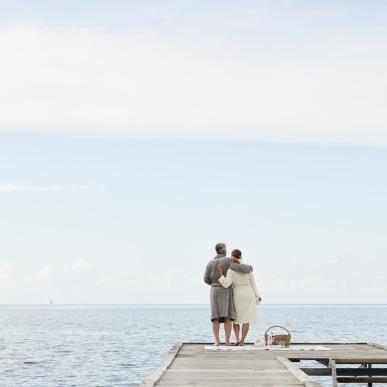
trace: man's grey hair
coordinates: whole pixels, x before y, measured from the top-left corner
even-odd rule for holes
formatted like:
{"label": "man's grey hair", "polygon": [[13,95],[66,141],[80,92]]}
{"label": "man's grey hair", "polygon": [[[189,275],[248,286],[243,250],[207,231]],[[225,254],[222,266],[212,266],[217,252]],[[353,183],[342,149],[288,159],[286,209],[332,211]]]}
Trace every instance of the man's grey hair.
{"label": "man's grey hair", "polygon": [[224,243],[217,243],[215,247],[215,249],[218,254],[222,253],[226,251],[226,244]]}

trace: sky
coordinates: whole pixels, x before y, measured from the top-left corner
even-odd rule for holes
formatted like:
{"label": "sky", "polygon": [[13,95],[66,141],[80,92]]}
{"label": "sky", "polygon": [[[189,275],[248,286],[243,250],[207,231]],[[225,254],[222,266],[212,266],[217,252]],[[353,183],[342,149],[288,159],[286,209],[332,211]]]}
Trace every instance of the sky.
{"label": "sky", "polygon": [[221,241],[241,250],[245,261],[251,263],[265,303],[387,303],[387,250],[385,239],[387,224],[387,4],[381,1],[226,1],[221,3],[213,1],[36,1],[0,0],[0,303],[142,303],[208,303],[209,288],[201,281],[206,264],[214,255],[214,245]]}

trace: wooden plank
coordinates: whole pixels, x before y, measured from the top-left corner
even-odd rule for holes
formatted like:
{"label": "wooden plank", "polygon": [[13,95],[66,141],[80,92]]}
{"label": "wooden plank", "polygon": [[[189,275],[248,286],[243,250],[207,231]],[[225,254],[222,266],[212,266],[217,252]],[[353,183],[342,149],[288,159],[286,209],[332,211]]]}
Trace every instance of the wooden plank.
{"label": "wooden plank", "polygon": [[[222,369],[223,370],[215,369],[210,369],[212,368],[207,369],[201,368],[202,369],[182,368],[183,369],[175,368],[168,369],[168,374],[182,374],[187,373],[193,374],[197,373],[204,374],[211,374],[220,373],[223,375],[230,374],[235,375],[239,373],[246,374],[246,373],[259,375],[260,374],[271,375],[286,374],[289,372],[285,369],[265,370],[250,370],[234,368]],[[387,372],[387,367],[386,370]]]}
{"label": "wooden plank", "polygon": [[[252,384],[245,384],[245,382],[242,384],[238,384],[242,387],[246,387],[248,386],[255,387],[279,387],[278,385],[271,383],[257,383],[254,381],[250,383]],[[206,387],[213,387],[213,384],[202,382],[204,383],[196,384],[198,383],[190,384],[184,384],[187,386],[191,386],[191,387],[195,386]],[[182,384],[170,384],[162,382],[161,382],[157,385],[161,385],[165,387],[171,386],[175,387]],[[293,384],[281,384],[280,387],[295,387],[295,385]],[[227,384],[223,384],[223,386],[229,386],[229,384],[225,383]],[[235,385],[235,386],[239,386],[237,385]]]}
{"label": "wooden plank", "polygon": [[[159,368],[143,382],[142,387],[148,387],[157,385],[170,386],[226,386],[297,387],[316,387],[321,385],[309,377],[308,372],[318,375],[329,375],[332,371],[328,368],[312,368],[309,372],[307,368],[300,369],[294,362],[306,360],[314,360],[328,366],[329,359],[337,360],[337,364],[387,364],[387,351],[385,347],[372,343],[296,343],[305,346],[309,345],[314,346],[318,345],[325,346],[330,350],[291,350],[283,351],[277,350],[259,351],[250,347],[249,350],[207,350],[203,347],[210,343],[182,343],[173,347]],[[335,379],[342,377],[353,377],[357,375],[357,380],[362,377],[368,377],[385,376],[384,369],[375,367],[376,373],[370,376],[371,369],[357,368],[338,368]]]}
{"label": "wooden plank", "polygon": [[[311,341],[307,342],[303,341],[296,341],[294,342],[292,341],[291,345],[368,345],[371,343],[363,342],[346,342],[338,343],[323,341]],[[188,342],[183,342],[184,345],[190,345],[194,346],[201,345],[210,345],[214,344],[207,341],[190,341]],[[254,343],[245,343],[245,345],[254,345]]]}
{"label": "wooden plank", "polygon": [[183,381],[166,382],[162,381],[156,385],[171,386],[188,386],[213,387],[214,385],[221,386],[226,386],[255,387],[302,387],[302,384],[289,384],[281,382],[280,385],[277,381],[265,382],[257,382],[256,380],[252,380],[248,381],[244,380],[239,382],[237,381],[234,383],[230,384],[228,380],[223,380],[217,384],[212,381],[208,382],[204,381],[196,382],[181,382]]}
{"label": "wooden plank", "polygon": [[[387,376],[387,368],[359,368],[336,368],[336,372],[338,376]],[[332,374],[331,369],[323,367],[304,367],[300,368],[303,372],[310,376],[331,376]]]}
{"label": "wooden plank", "polygon": [[276,358],[280,363],[284,365],[287,370],[298,380],[305,386],[308,387],[316,387],[321,386],[321,385],[313,380],[290,361],[289,359],[281,357]]}
{"label": "wooden plank", "polygon": [[333,387],[337,387],[337,375],[336,364],[335,360],[331,359],[329,363],[329,366],[332,372],[332,385]]}
{"label": "wooden plank", "polygon": [[155,385],[162,377],[164,373],[170,366],[176,357],[183,345],[183,343],[177,343],[171,349],[162,363],[151,375],[146,378],[140,386],[141,387],[151,387]]}
{"label": "wooden plank", "polygon": [[281,382],[287,384],[305,385],[299,382],[300,381],[292,377],[292,375],[286,374],[284,376],[272,375],[261,375],[258,378],[257,375],[251,374],[233,374],[225,375],[221,373],[209,375],[208,374],[200,375],[182,374],[184,375],[169,375],[167,373],[163,375],[162,380],[163,382],[178,381],[182,382],[185,381],[196,382],[203,381],[216,383],[220,383],[225,382],[230,384],[242,381],[247,381],[252,380],[258,382],[272,382],[274,381],[278,383]]}
{"label": "wooden plank", "polygon": [[335,359],[337,365],[338,364],[360,364],[358,365],[365,364],[387,364],[387,359],[373,358],[360,358],[362,359],[356,358],[345,359],[339,358],[341,359]]}
{"label": "wooden plank", "polygon": [[362,384],[371,383],[387,383],[387,377],[338,377],[337,380],[338,383],[345,383],[349,384],[350,383],[355,384],[359,384],[364,383]]}
{"label": "wooden plank", "polygon": [[366,343],[370,346],[374,347],[378,349],[381,349],[387,351],[387,346],[376,343],[370,342],[371,343]]}

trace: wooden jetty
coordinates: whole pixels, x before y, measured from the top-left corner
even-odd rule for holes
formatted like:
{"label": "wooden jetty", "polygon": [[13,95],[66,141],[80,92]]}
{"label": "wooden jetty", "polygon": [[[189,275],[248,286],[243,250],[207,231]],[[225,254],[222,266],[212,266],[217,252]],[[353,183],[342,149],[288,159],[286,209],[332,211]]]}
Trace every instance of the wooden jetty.
{"label": "wooden jetty", "polygon": [[[171,350],[165,358],[161,366],[142,383],[141,387],[162,386],[258,386],[295,387],[299,386],[316,387],[322,386],[311,378],[311,376],[330,376],[332,380],[332,386],[336,386],[340,383],[362,383],[371,386],[375,383],[387,384],[387,346],[371,343],[292,343],[289,349],[275,348],[267,350],[259,349],[251,344],[241,347],[211,347],[209,343],[178,343]],[[304,360],[312,361],[316,365],[307,367],[302,364]]]}

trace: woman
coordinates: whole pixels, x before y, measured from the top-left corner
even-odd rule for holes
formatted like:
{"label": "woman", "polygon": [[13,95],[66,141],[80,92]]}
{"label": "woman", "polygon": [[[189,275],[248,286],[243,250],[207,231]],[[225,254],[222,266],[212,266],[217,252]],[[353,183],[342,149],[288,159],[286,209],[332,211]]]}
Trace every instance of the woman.
{"label": "woman", "polygon": [[[231,269],[227,270],[227,274],[226,277],[224,276],[225,270],[220,264],[218,268],[220,276],[219,281],[222,286],[226,288],[233,285],[234,295],[234,303],[236,315],[233,327],[236,338],[236,345],[243,346],[249,329],[249,323],[257,321],[256,303],[260,303],[261,299],[256,286],[253,274],[252,272],[246,273],[237,272]],[[231,261],[235,263],[241,263],[242,254],[240,250],[234,249],[232,253]],[[242,329],[242,336],[240,340],[240,324],[243,324]]]}

